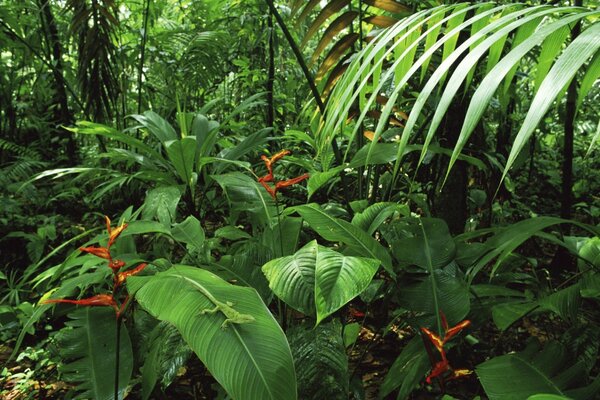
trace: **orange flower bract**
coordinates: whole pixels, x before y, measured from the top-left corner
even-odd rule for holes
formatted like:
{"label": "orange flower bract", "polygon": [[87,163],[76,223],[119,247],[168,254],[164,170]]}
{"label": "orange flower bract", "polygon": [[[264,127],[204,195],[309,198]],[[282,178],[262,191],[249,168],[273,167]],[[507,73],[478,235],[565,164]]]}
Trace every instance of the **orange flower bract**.
{"label": "orange flower bract", "polygon": [[[269,158],[264,155],[261,156],[261,158],[264,162],[267,169],[267,175],[258,178],[258,181],[275,200],[276,198],[277,191],[281,189],[298,183],[308,178],[309,178],[309,174],[304,174],[300,176],[286,180],[282,181],[275,182],[273,172],[273,166],[275,162],[281,159],[285,156],[292,153],[288,150],[282,150]],[[275,186],[273,187],[269,186],[266,182],[274,182]]]}

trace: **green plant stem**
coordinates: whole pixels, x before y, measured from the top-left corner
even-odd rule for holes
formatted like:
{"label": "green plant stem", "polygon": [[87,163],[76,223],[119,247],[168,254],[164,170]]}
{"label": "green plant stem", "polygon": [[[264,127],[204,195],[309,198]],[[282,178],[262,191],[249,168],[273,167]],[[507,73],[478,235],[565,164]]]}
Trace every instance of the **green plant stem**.
{"label": "green plant stem", "polygon": [[120,353],[120,342],[121,320],[121,315],[118,315],[116,319],[117,326],[116,327],[116,342],[115,365],[114,388],[114,400],[119,400],[119,375]]}
{"label": "green plant stem", "polygon": [[142,35],[140,47],[140,59],[138,67],[138,83],[137,81],[138,89],[138,102],[137,113],[140,114],[142,107],[141,103],[142,97],[142,85],[143,67],[145,60],[145,53],[147,37],[147,27],[149,16],[149,12],[150,0],[146,0],[146,3],[144,9]]}

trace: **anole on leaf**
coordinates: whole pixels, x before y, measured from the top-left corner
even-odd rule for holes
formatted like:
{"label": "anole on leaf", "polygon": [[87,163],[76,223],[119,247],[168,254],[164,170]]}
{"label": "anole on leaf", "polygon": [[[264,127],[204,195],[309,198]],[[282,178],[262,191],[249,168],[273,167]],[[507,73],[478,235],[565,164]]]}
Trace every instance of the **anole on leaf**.
{"label": "anole on leaf", "polygon": [[248,314],[240,313],[231,307],[235,304],[228,301],[224,303],[217,300],[209,293],[202,287],[198,287],[198,290],[202,292],[211,302],[215,304],[215,308],[211,309],[205,309],[200,312],[200,314],[213,314],[220,311],[227,317],[221,326],[221,329],[226,329],[228,324],[241,324],[253,322],[256,320],[252,315]]}
{"label": "anole on leaf", "polygon": [[256,320],[252,315],[239,312],[233,308],[234,303],[228,301],[226,302],[222,302],[216,299],[205,287],[190,279],[180,275],[184,279],[192,283],[194,288],[200,292],[216,306],[212,309],[205,309],[200,312],[201,315],[206,314],[213,314],[219,311],[225,315],[226,319],[221,325],[221,329],[226,329],[229,324],[241,324],[254,322]]}

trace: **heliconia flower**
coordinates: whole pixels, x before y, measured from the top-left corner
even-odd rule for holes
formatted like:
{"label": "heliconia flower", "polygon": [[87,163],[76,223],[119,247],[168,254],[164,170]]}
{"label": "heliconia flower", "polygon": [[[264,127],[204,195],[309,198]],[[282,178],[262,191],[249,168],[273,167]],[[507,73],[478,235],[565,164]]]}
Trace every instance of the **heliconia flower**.
{"label": "heliconia flower", "polygon": [[116,259],[111,259],[108,266],[112,269],[115,274],[124,266],[127,264],[124,261]]}
{"label": "heliconia flower", "polygon": [[309,178],[309,175],[310,174],[306,173],[302,175],[295,178],[292,178],[284,181],[280,181],[276,183],[275,187],[275,191],[285,187],[291,186]]}
{"label": "heliconia flower", "polygon": [[112,260],[109,249],[104,247],[82,247],[78,249],[80,250],[80,251],[89,253],[101,258],[109,260]]}
{"label": "heliconia flower", "polygon": [[466,369],[459,369],[457,370],[453,370],[453,374],[452,375],[449,379],[457,379],[466,376],[470,375],[474,372],[473,371]]}
{"label": "heliconia flower", "polygon": [[421,330],[423,333],[440,353],[442,355],[442,359],[445,359],[445,353],[443,349],[444,344],[444,340],[442,339],[437,335],[428,329],[423,327],[422,326]]}
{"label": "heliconia flower", "polygon": [[[468,375],[472,373],[472,371],[465,369],[454,370],[450,365],[447,359],[444,346],[449,340],[470,324],[470,320],[465,320],[450,328],[444,314],[440,311],[441,320],[441,324],[444,331],[444,337],[442,338],[433,332],[426,328],[422,327],[421,331],[429,340],[438,351],[442,360],[434,365],[431,373],[427,376],[426,381],[429,384],[433,378],[440,377],[441,381],[460,378]],[[451,375],[444,374],[451,371]]]}
{"label": "heliconia flower", "polygon": [[426,381],[429,385],[430,384],[432,379],[442,375],[447,371],[450,369],[449,362],[445,359],[436,363],[430,374],[426,377]]}
{"label": "heliconia flower", "polygon": [[135,275],[142,271],[147,265],[146,263],[143,263],[130,270],[119,273],[115,276],[115,288],[123,284],[128,277]]}
{"label": "heliconia flower", "polygon": [[118,316],[119,308],[115,300],[112,295],[106,294],[99,294],[101,295],[96,295],[89,298],[77,300],[67,299],[50,299],[43,301],[44,304],[57,303],[66,303],[85,306],[109,306],[113,308]]}
{"label": "heliconia flower", "polygon": [[455,326],[451,328],[446,328],[446,332],[444,340],[444,342],[446,342],[461,331],[463,329],[470,325],[470,321],[468,320],[464,320]]}
{"label": "heliconia flower", "polygon": [[[291,154],[290,150],[282,150],[269,158],[263,154],[261,158],[264,162],[268,172],[265,176],[258,178],[258,181],[275,200],[277,191],[281,189],[298,183],[308,178],[310,174],[305,174],[298,177],[282,181],[275,182],[273,172],[273,166],[275,162],[281,159],[285,156]],[[266,182],[274,182],[275,186],[273,187],[269,186]]]}
{"label": "heliconia flower", "polygon": [[107,221],[107,226],[109,227],[108,231],[109,235],[108,248],[115,242],[118,237],[128,225],[124,223],[114,229],[110,229],[110,219],[107,217],[105,217]]}
{"label": "heliconia flower", "polygon": [[260,181],[260,178],[259,181],[259,182],[274,199],[276,198],[276,188],[271,188],[268,184],[263,181]]}

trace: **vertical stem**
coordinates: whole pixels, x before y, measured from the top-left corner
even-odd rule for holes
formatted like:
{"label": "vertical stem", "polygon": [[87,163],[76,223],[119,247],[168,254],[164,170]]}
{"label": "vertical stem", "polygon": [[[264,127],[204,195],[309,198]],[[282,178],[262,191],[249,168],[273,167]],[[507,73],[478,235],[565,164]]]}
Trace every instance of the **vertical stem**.
{"label": "vertical stem", "polygon": [[273,128],[274,126],[274,78],[275,74],[274,47],[274,36],[275,32],[273,28],[273,18],[271,10],[269,10],[269,14],[267,19],[269,36],[268,37],[268,76],[266,85],[267,95],[267,114],[266,118],[267,126]]}
{"label": "vertical stem", "polygon": [[114,400],[119,400],[119,375],[120,353],[120,342],[121,320],[121,316],[119,315],[116,320],[117,325],[116,330],[116,342],[115,365],[114,388]]}
{"label": "vertical stem", "polygon": [[[313,78],[299,49],[281,16],[274,5],[273,0],[266,0],[272,14],[275,18],[291,48],[310,88],[312,94],[322,116],[324,117],[325,113],[325,105],[317,88]],[[337,165],[342,165],[342,155],[334,139],[331,144]]]}
{"label": "vertical stem", "polygon": [[138,68],[138,102],[137,113],[140,114],[141,113],[142,87],[143,67],[145,59],[145,53],[147,34],[147,28],[149,16],[149,12],[150,0],[146,0],[146,4],[144,10],[144,16],[142,32],[142,37],[140,55],[140,60]]}

